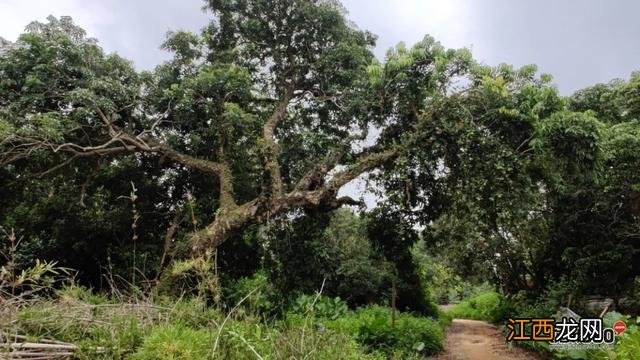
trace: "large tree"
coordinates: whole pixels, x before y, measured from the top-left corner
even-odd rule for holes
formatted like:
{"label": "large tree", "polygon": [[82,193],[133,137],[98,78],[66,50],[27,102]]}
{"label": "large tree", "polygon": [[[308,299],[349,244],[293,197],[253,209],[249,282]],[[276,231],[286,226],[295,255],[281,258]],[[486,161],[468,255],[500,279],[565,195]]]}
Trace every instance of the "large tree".
{"label": "large tree", "polygon": [[[150,73],[138,73],[129,62],[115,55],[107,55],[68,18],[50,18],[48,23],[32,23],[16,43],[3,42],[0,54],[0,165],[9,172],[24,168],[31,174],[73,176],[94,166],[114,166],[125,160],[152,169],[146,174],[165,187],[159,206],[176,210],[166,203],[181,203],[188,189],[198,188],[211,211],[207,223],[189,236],[195,254],[216,247],[251,224],[263,223],[270,218],[297,209],[327,210],[359,202],[337,194],[345,184],[430,142],[423,130],[442,100],[451,94],[453,81],[464,75],[471,61],[467,51],[447,51],[429,37],[409,51],[402,46],[388,54],[385,64],[378,63],[371,52],[375,37],[357,29],[346,20],[340,5],[332,1],[311,0],[208,1],[206,5],[213,14],[212,23],[199,35],[183,32],[171,33],[163,46],[176,56]],[[371,127],[384,135],[366,140]]]}
{"label": "large tree", "polygon": [[548,76],[537,77],[534,66],[515,69],[508,66],[474,69],[475,79],[462,95],[449,98],[448,106],[434,123],[436,142],[426,151],[414,151],[380,175],[387,195],[411,206],[416,217],[426,228],[425,237],[438,253],[445,255],[465,277],[493,281],[508,293],[526,290],[541,293],[554,283],[562,282],[566,290],[596,292],[618,298],[628,295],[639,270],[637,261],[638,247],[638,154],[638,75],[634,74],[629,81],[618,81],[582,90],[568,98],[561,97],[549,82]]}

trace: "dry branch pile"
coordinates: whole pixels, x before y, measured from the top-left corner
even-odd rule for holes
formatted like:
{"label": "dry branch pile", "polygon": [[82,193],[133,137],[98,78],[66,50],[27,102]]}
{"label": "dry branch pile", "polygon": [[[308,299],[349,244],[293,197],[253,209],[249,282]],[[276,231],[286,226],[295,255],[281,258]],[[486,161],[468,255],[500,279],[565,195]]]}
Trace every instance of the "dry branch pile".
{"label": "dry branch pile", "polygon": [[[39,342],[29,342],[27,336],[12,334],[0,333],[0,359],[21,359],[38,360],[61,359],[69,359],[78,348],[76,345],[69,343],[53,340],[45,339],[40,339]],[[105,349],[95,349],[99,352]]]}

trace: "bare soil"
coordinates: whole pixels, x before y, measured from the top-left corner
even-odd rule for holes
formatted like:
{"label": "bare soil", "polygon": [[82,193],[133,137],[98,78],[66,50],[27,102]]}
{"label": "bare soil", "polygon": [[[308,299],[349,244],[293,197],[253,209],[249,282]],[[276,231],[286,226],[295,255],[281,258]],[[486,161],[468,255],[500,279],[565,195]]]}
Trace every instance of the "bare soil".
{"label": "bare soil", "polygon": [[443,354],[430,358],[434,360],[492,360],[513,359],[536,360],[541,358],[523,349],[508,345],[505,341],[505,336],[497,327],[486,322],[472,320],[454,319],[448,330],[444,345],[445,351]]}

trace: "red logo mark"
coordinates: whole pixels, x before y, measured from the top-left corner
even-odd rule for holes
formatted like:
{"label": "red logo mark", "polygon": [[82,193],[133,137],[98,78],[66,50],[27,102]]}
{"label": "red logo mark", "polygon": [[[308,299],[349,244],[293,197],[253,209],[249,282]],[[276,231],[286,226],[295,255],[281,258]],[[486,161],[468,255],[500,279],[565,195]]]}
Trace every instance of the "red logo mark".
{"label": "red logo mark", "polygon": [[621,321],[618,321],[614,324],[613,329],[618,335],[622,333],[626,330],[626,326],[625,322]]}

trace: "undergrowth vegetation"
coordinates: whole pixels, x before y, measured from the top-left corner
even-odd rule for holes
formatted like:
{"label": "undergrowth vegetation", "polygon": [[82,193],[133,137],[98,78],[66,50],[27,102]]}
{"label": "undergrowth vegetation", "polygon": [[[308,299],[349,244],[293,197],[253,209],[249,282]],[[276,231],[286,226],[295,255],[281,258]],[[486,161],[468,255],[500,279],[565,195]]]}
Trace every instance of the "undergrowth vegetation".
{"label": "undergrowth vegetation", "polygon": [[[206,298],[198,296],[178,298],[163,295],[125,296],[121,293],[97,294],[88,289],[72,284],[63,285],[57,290],[50,289],[48,296],[38,296],[9,304],[13,308],[0,323],[4,338],[18,336],[33,342],[61,341],[75,345],[74,359],[181,360],[196,359],[415,359],[441,351],[447,317],[442,314],[439,319],[423,317],[402,312],[394,312],[391,308],[375,305],[351,310],[343,300],[320,295],[301,295],[294,301],[279,309],[267,299],[270,292],[262,290],[264,279],[260,273],[252,277],[235,283],[227,291],[236,304],[227,307],[208,304]],[[240,297],[239,291],[249,284],[257,286]]]}
{"label": "undergrowth vegetation", "polygon": [[491,291],[476,295],[462,301],[451,308],[448,312],[453,318],[459,318],[490,321],[500,321],[498,312],[500,308],[501,297],[498,293]]}
{"label": "undergrowth vegetation", "polygon": [[[261,269],[248,276],[235,278],[218,273],[217,253],[207,252],[206,256],[193,259],[173,260],[156,280],[140,279],[135,283],[112,273],[105,274],[106,285],[99,291],[78,284],[71,269],[61,268],[56,263],[36,261],[31,267],[10,262],[0,269],[0,300],[2,304],[0,324],[0,344],[25,343],[34,344],[37,355],[79,359],[181,360],[196,359],[418,359],[443,351],[444,330],[449,323],[449,317],[434,310],[430,316],[380,304],[390,304],[394,295],[378,294],[378,301],[354,306],[331,291],[331,286],[325,278],[315,293],[288,290],[277,285],[278,278]],[[57,352],[48,351],[49,344],[65,347]],[[435,309],[429,297],[425,297],[421,302]],[[403,284],[396,278],[389,293],[394,294],[396,284]],[[16,253],[19,249],[14,245],[8,255]],[[4,238],[17,242],[14,235]]]}

